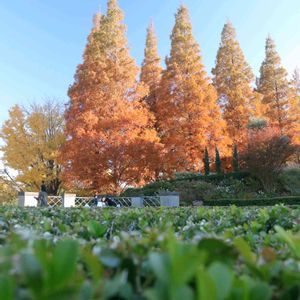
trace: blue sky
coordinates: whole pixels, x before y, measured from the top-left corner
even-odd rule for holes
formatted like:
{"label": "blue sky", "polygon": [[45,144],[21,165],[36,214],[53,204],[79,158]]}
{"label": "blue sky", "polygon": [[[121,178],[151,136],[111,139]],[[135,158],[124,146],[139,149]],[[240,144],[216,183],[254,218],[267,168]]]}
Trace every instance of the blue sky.
{"label": "blue sky", "polygon": [[[0,124],[8,117],[8,108],[17,103],[25,105],[34,101],[41,101],[47,97],[58,98],[63,102],[67,101],[67,87],[72,83],[76,65],[81,62],[83,50],[86,43],[86,39],[91,27],[93,14],[97,11],[100,5],[102,12],[106,7],[106,0],[0,0]],[[223,25],[228,19],[232,21],[237,30],[238,38],[247,59],[256,75],[264,56],[264,44],[266,36],[270,33],[276,42],[285,67],[291,72],[297,64],[300,68],[300,5],[299,0],[149,0],[118,0],[125,13],[125,21],[128,27],[127,34],[132,55],[139,65],[142,61],[145,38],[145,31],[150,19],[154,21],[158,37],[160,55],[164,58],[169,52],[170,42],[169,38],[174,22],[174,14],[180,3],[185,3],[189,7],[193,25],[193,32],[202,49],[203,60],[208,72],[213,67]]]}

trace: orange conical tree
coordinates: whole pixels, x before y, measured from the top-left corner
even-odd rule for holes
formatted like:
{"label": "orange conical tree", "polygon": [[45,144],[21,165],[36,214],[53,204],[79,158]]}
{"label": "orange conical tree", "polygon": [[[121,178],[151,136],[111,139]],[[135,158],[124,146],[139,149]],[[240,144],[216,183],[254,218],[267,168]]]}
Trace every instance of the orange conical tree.
{"label": "orange conical tree", "polygon": [[219,49],[217,55],[215,68],[212,71],[214,85],[218,93],[219,101],[222,107],[224,118],[227,124],[228,132],[230,136],[238,146],[243,146],[246,136],[246,129],[249,119],[252,115],[259,116],[261,113],[261,98],[257,93],[253,92],[251,85],[254,79],[254,76],[250,67],[246,61],[236,36],[236,32],[231,22],[227,22],[223,27]]}
{"label": "orange conical tree", "polygon": [[192,171],[199,170],[201,159],[205,147],[212,151],[217,144],[223,155],[229,141],[226,137],[225,122],[222,120],[220,110],[217,104],[217,97],[215,89],[210,83],[201,60],[200,51],[199,46],[195,40],[192,33],[192,27],[187,8],[181,5],[176,15],[176,20],[171,37],[171,50],[170,57],[166,59],[166,69],[163,73],[157,103],[157,116],[159,128],[159,133],[166,150],[167,154],[165,158],[166,168],[170,172],[187,170]]}
{"label": "orange conical tree", "polygon": [[153,126],[154,118],[140,100],[145,96],[145,88],[136,81],[138,69],[134,61],[130,56],[125,35],[126,28],[123,22],[123,14],[118,5],[116,0],[109,0],[107,14],[95,19],[96,23],[89,37],[85,51],[83,63],[78,66],[74,83],[69,90],[70,103],[66,115],[66,126],[67,142],[62,152],[62,157],[65,162],[65,180],[70,186],[75,185],[103,193],[118,193],[129,184],[136,185],[153,178],[158,162],[158,151],[160,147],[159,141]]}
{"label": "orange conical tree", "polygon": [[160,62],[161,60],[158,54],[157,45],[157,39],[156,37],[153,23],[151,22],[147,30],[146,46],[144,52],[144,59],[142,63],[141,73],[140,80],[149,88],[148,95],[144,98],[150,110],[155,113],[155,108],[157,97],[157,93],[161,77],[162,69]]}
{"label": "orange conical tree", "polygon": [[291,96],[290,99],[290,103],[289,116],[291,120],[290,135],[292,136],[293,142],[294,144],[299,145],[300,145],[300,77],[298,68],[296,68],[293,74],[292,79],[290,83],[290,92]]}
{"label": "orange conical tree", "polygon": [[265,52],[265,58],[260,69],[260,77],[258,81],[258,90],[263,96],[263,102],[266,107],[266,116],[268,119],[271,126],[278,127],[282,133],[288,133],[292,121],[289,115],[290,111],[290,99],[291,95],[289,85],[287,78],[287,72],[281,65],[281,60],[276,50],[275,44],[271,37],[268,37],[266,41]]}

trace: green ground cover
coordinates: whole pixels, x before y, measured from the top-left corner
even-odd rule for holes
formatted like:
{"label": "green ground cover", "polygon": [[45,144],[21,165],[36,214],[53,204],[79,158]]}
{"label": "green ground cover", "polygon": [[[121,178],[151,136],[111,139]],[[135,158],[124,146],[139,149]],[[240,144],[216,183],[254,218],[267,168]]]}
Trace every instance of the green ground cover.
{"label": "green ground cover", "polygon": [[35,209],[24,209],[12,207],[0,207],[0,299],[40,300],[49,299],[61,300],[66,299],[165,299],[184,300],[197,299],[201,300],[242,299],[300,299],[300,209],[281,206],[261,208],[240,208],[233,206],[226,208],[210,207],[162,209],[59,209],[55,208]]}

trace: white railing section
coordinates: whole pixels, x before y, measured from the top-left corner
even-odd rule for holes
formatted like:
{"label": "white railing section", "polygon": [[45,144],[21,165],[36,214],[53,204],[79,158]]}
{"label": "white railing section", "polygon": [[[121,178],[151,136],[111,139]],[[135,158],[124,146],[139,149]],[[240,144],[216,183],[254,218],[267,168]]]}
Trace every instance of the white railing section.
{"label": "white railing section", "polygon": [[[114,203],[114,206],[119,207],[134,207],[138,208],[147,207],[157,207],[161,206],[172,207],[179,207],[179,194],[174,192],[166,192],[157,196],[148,196],[126,197],[119,197],[109,196],[110,200]],[[105,202],[100,200],[106,197],[100,197],[97,202],[94,197],[78,197],[74,194],[65,194],[61,196],[48,196],[48,206],[53,207],[102,207],[106,206]],[[19,194],[19,207],[37,207],[37,202],[36,198],[38,195],[38,193],[30,192],[23,192]]]}
{"label": "white railing section", "polygon": [[143,205],[144,207],[149,206],[159,206],[161,205],[160,201],[160,197],[158,196],[144,196],[143,199]]}
{"label": "white railing section", "polygon": [[62,207],[63,205],[63,197],[61,196],[48,196],[48,206],[53,207]]}
{"label": "white railing section", "polygon": [[76,197],[75,200],[75,207],[80,207],[91,206],[91,205],[93,198],[91,197]]}

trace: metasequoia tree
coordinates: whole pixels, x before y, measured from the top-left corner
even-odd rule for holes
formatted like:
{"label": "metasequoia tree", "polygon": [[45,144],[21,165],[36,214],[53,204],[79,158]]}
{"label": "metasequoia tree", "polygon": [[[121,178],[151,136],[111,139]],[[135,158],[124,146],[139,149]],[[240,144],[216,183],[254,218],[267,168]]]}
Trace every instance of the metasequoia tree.
{"label": "metasequoia tree", "polygon": [[60,188],[61,184],[60,174],[62,169],[61,164],[58,162],[59,150],[65,142],[63,109],[60,104],[50,101],[44,104],[34,104],[28,110],[15,105],[9,112],[9,119],[4,124],[1,130],[0,136],[5,144],[0,148],[3,153],[3,161],[6,166],[17,171],[16,181],[23,183],[27,189],[38,190],[42,182],[45,182],[47,190],[50,194],[57,194]]}
{"label": "metasequoia tree", "polygon": [[135,185],[154,178],[154,170],[157,170],[159,156],[157,151],[160,146],[155,130],[152,129],[153,117],[141,100],[145,95],[145,87],[137,82],[138,69],[134,61],[130,56],[125,35],[126,28],[123,22],[123,14],[118,5],[116,0],[109,0],[107,14],[102,16],[94,26],[88,40],[84,55],[83,63],[78,66],[74,83],[69,90],[70,103],[66,115],[66,128],[67,142],[62,152],[62,158],[65,162],[64,177],[69,186],[78,186],[105,193],[118,193],[129,184]]}
{"label": "metasequoia tree", "polygon": [[160,64],[160,58],[158,54],[157,45],[157,39],[156,37],[153,23],[151,22],[147,30],[146,46],[144,52],[144,59],[142,63],[141,73],[140,80],[149,88],[147,96],[146,95],[145,100],[150,110],[155,113],[155,106],[157,98],[157,92],[161,78],[162,68]]}
{"label": "metasequoia tree", "polygon": [[281,65],[281,60],[276,50],[275,44],[271,37],[266,38],[265,57],[260,69],[260,77],[258,83],[258,90],[263,96],[263,102],[266,107],[265,115],[268,119],[269,123],[271,127],[278,127],[282,133],[288,133],[292,122],[290,114],[290,99],[291,95],[286,70]]}
{"label": "metasequoia tree", "polygon": [[175,24],[171,37],[171,51],[170,55],[166,60],[166,69],[163,73],[156,107],[159,130],[162,140],[167,152],[165,159],[166,166],[169,171],[191,171],[200,170],[199,161],[201,161],[202,154],[206,146],[210,152],[217,142],[223,152],[227,149],[228,140],[225,135],[225,122],[222,120],[220,110],[217,104],[217,96],[214,88],[210,83],[201,60],[200,51],[199,47],[192,34],[192,27],[186,6],[181,6],[177,11]]}
{"label": "metasequoia tree", "polygon": [[291,124],[289,132],[292,137],[292,139],[293,143],[299,146],[300,146],[300,79],[299,70],[296,68],[293,74],[292,79],[290,83],[290,90],[291,96],[289,100],[290,100],[289,116],[291,120]]}
{"label": "metasequoia tree", "polygon": [[252,113],[257,111],[256,106],[259,106],[261,100],[259,96],[252,91],[251,85],[254,79],[254,76],[250,67],[246,61],[237,39],[235,30],[231,22],[227,22],[224,26],[222,31],[220,44],[216,60],[216,65],[212,72],[214,76],[213,81],[215,87],[218,93],[219,99],[223,112],[224,118],[227,124],[228,133],[235,143],[242,144],[246,136],[246,127]]}
{"label": "metasequoia tree", "polygon": [[299,96],[300,96],[300,75],[299,70],[300,69],[296,68],[293,73],[292,76],[292,80],[290,82],[291,88],[293,88],[295,93]]}

